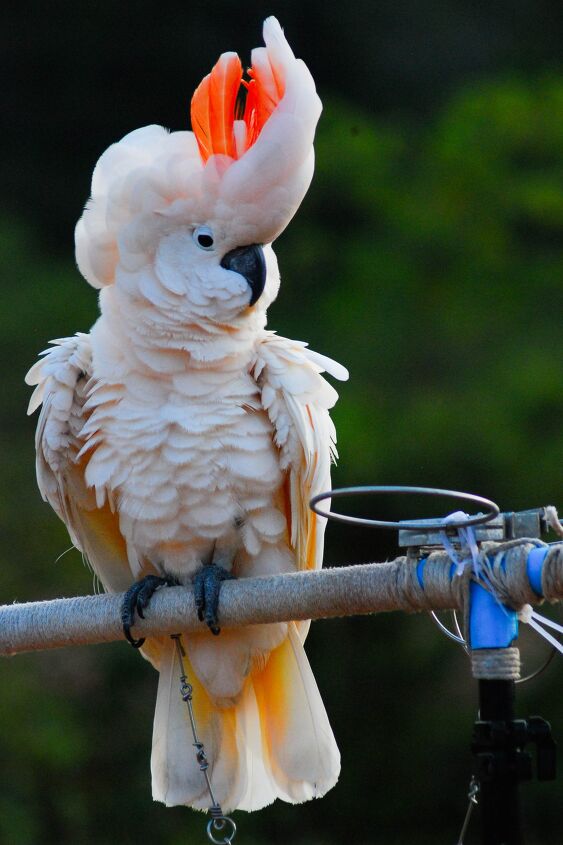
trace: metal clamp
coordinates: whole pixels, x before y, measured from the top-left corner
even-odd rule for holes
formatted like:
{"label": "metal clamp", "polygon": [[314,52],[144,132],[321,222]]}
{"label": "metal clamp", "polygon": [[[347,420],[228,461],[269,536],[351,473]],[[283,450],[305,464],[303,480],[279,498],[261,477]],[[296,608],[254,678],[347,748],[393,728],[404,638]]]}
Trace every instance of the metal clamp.
{"label": "metal clamp", "polygon": [[[480,542],[503,542],[516,539],[529,538],[539,539],[543,533],[547,533],[548,527],[545,515],[545,508],[537,508],[518,512],[503,512],[481,524],[474,527],[475,541]],[[398,539],[398,546],[403,548],[408,547],[430,547],[443,545],[443,535],[444,531],[455,544],[456,537],[455,532],[451,532],[452,523],[448,523],[441,531],[435,531],[430,524],[431,520],[420,520],[418,530],[409,529],[401,522]]]}

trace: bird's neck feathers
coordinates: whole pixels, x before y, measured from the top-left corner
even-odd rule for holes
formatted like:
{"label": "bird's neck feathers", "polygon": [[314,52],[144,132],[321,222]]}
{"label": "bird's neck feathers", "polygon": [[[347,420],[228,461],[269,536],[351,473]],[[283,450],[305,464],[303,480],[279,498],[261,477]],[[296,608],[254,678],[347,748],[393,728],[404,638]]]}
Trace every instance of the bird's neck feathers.
{"label": "bird's neck feathers", "polygon": [[134,372],[161,379],[186,370],[244,370],[253,358],[256,341],[266,325],[266,315],[263,309],[253,308],[244,313],[239,320],[228,325],[200,318],[196,321],[183,320],[180,312],[171,305],[168,310],[161,301],[160,307],[141,297],[133,297],[113,285],[100,292],[101,315],[92,332],[93,347],[99,376],[109,381],[125,379],[129,373]]}

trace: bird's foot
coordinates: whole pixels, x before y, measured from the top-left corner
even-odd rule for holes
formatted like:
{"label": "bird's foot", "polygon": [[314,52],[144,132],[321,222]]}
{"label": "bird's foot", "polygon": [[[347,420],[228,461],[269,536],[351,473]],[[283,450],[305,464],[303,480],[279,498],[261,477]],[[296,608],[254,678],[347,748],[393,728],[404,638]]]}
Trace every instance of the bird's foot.
{"label": "bird's foot", "polygon": [[162,586],[172,586],[177,585],[177,581],[169,577],[161,577],[154,575],[147,575],[139,581],[134,583],[125,594],[121,607],[121,618],[124,634],[129,643],[135,648],[140,648],[145,642],[145,638],[135,639],[131,633],[131,628],[134,624],[136,612],[140,618],[144,620],[144,612],[147,607],[154,592]]}
{"label": "bird's foot", "polygon": [[197,614],[200,621],[205,621],[213,635],[217,635],[221,632],[218,623],[218,608],[221,585],[223,581],[232,579],[236,577],[221,566],[211,563],[203,566],[194,576],[194,595]]}

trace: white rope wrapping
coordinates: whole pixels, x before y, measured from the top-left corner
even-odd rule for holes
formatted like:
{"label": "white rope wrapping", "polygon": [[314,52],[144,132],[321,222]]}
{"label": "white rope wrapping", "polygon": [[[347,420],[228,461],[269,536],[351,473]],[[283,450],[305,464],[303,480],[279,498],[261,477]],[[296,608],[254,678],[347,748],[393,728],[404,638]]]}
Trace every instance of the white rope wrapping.
{"label": "white rope wrapping", "polygon": [[[398,586],[406,574],[401,564],[404,557],[389,564],[356,566],[224,582],[221,591],[219,615],[222,628],[294,619],[317,618],[396,609],[417,609],[416,599],[412,605],[406,597],[410,592]],[[109,642],[123,638],[120,611],[123,594],[113,594],[0,606],[0,654],[90,643]],[[183,587],[160,588],[153,596],[145,620],[139,620],[134,629],[135,637],[153,634],[168,634],[204,630],[205,626],[198,621],[192,589]]]}
{"label": "white rope wrapping", "polygon": [[516,680],[520,678],[520,655],[518,647],[507,647],[509,648],[485,649],[478,649],[471,652],[472,674],[477,679]]}
{"label": "white rope wrapping", "polygon": [[[466,585],[461,577],[450,579],[450,560],[446,552],[435,552],[429,557],[424,570],[424,590],[420,587],[416,570],[417,560],[401,557],[389,563],[360,565],[224,582],[222,586],[219,613],[221,624],[224,628],[280,621],[325,618],[398,610],[413,612],[425,610],[464,609]],[[120,615],[122,595],[114,594],[0,606],[0,655],[75,645],[108,642],[123,639]],[[184,586],[159,589],[153,597],[145,619],[134,626],[135,637],[203,630],[203,624],[197,620],[192,590]],[[550,547],[544,567],[546,597],[551,601],[563,598],[563,543]],[[522,606],[521,567],[507,565],[503,578],[503,588],[516,604]],[[536,596],[533,604],[541,603]]]}

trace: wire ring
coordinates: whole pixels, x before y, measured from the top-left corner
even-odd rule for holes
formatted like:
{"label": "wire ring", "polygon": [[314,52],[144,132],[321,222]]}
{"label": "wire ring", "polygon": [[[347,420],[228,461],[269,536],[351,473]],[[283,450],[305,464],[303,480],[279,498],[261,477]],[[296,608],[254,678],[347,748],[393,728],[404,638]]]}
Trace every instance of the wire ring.
{"label": "wire ring", "polygon": [[[228,816],[217,816],[209,820],[207,826],[207,835],[209,840],[216,845],[231,845],[237,830],[235,822]],[[214,836],[214,832],[218,832],[222,831],[222,838],[217,838]],[[227,826],[230,828],[229,832],[224,831]]]}
{"label": "wire ring", "polygon": [[[318,515],[343,523],[379,528],[415,530],[444,530],[450,528],[459,528],[484,524],[494,519],[500,512],[499,507],[492,501],[483,497],[473,494],[436,488],[408,486],[362,486],[356,487],[342,488],[324,492],[313,497],[309,503],[310,508]],[[317,507],[318,503],[329,498],[342,498],[354,495],[369,495],[386,493],[399,494],[416,494],[439,497],[457,498],[483,507],[486,512],[469,517],[465,520],[449,521],[441,520],[433,522],[412,520],[395,522],[348,516],[339,513],[322,511]]]}

